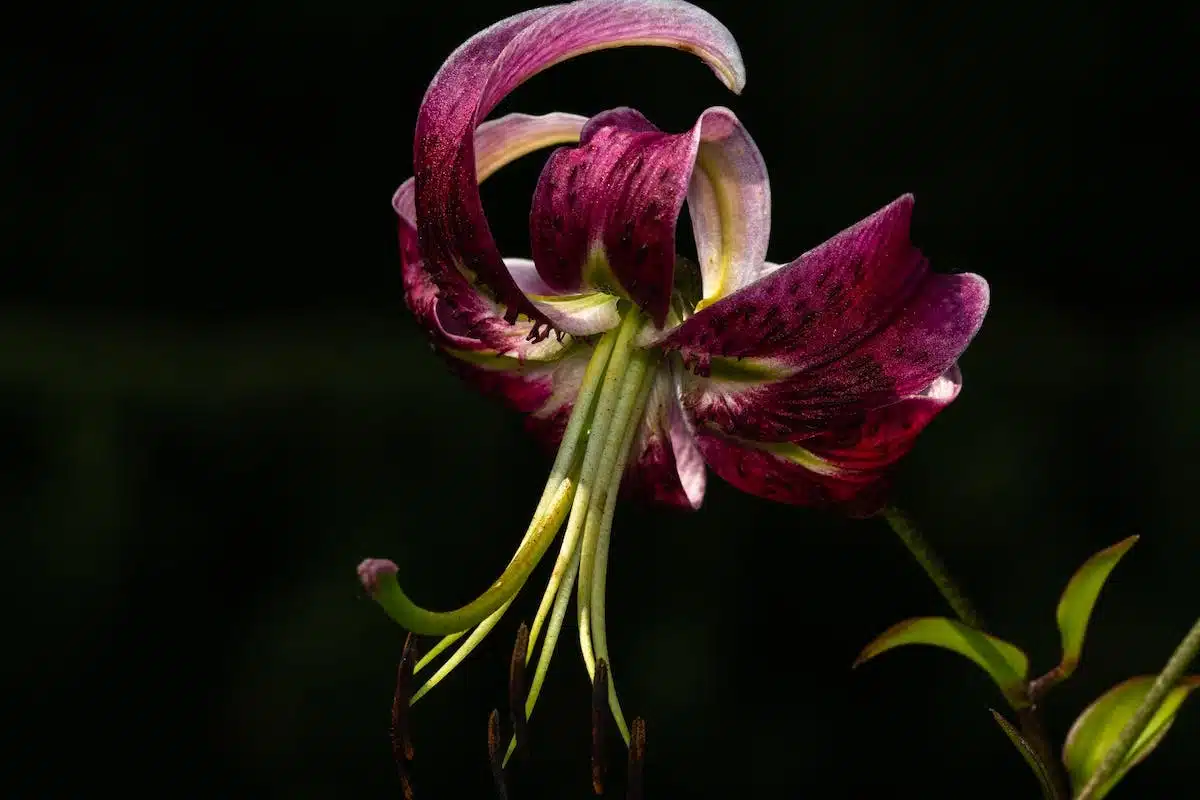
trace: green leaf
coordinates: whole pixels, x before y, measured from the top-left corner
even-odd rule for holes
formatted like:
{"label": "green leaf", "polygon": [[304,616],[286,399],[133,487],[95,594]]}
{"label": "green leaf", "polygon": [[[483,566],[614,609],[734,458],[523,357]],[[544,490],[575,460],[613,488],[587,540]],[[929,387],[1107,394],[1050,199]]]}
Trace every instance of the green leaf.
{"label": "green leaf", "polygon": [[1054,800],[1055,795],[1049,771],[1032,747],[1016,728],[1003,716],[993,709],[989,709],[998,724],[1024,758],[1026,762],[1034,772],[1040,786],[1044,800]]}
{"label": "green leaf", "polygon": [[1059,667],[1060,679],[1068,677],[1078,664],[1091,614],[1099,594],[1111,572],[1123,556],[1138,540],[1139,536],[1132,536],[1095,554],[1085,562],[1069,581],[1060,599],[1057,610],[1057,620],[1062,642],[1062,659]]}
{"label": "green leaf", "polygon": [[902,645],[919,644],[935,646],[955,652],[973,661],[987,672],[999,687],[1013,707],[1019,709],[1029,705],[1025,692],[1025,682],[1028,671],[1028,658],[1021,650],[1010,643],[988,635],[959,622],[939,617],[909,619],[897,624],[880,635],[865,648],[854,663],[855,667],[886,651]]}
{"label": "green leaf", "polygon": [[[1070,776],[1074,792],[1079,792],[1099,766],[1129,720],[1133,716],[1158,676],[1151,675],[1133,678],[1115,686],[1091,704],[1077,719],[1069,731],[1064,747],[1063,760]],[[1132,767],[1139,763],[1158,745],[1169,729],[1181,705],[1189,693],[1200,686],[1200,675],[1186,677],[1167,696],[1110,781],[1093,796],[1098,800],[1105,796]]]}

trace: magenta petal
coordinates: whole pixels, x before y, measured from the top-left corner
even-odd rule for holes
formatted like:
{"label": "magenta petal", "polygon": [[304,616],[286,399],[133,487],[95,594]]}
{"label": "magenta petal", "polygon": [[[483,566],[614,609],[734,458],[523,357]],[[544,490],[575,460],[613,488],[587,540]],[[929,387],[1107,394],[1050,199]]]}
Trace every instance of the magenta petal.
{"label": "magenta petal", "polygon": [[898,402],[839,422],[827,431],[795,444],[761,444],[729,437],[707,428],[699,431],[698,440],[705,459],[719,476],[746,492],[780,502],[819,507],[835,506],[852,515],[867,516],[881,509],[889,486],[889,467],[910,450],[922,429],[957,396],[962,383],[957,367],[953,367],[918,395],[906,397]]}
{"label": "magenta petal", "polygon": [[663,134],[634,110],[618,109],[595,117],[584,127],[579,146],[556,149],[546,164],[535,193],[530,220],[532,253],[539,273],[549,285],[563,292],[595,287],[631,298],[661,327],[669,308],[675,261],[675,226],[685,198],[698,143],[697,136]]}
{"label": "magenta petal", "polygon": [[655,385],[648,400],[644,421],[633,446],[623,485],[630,494],[655,502],[690,510],[698,509],[703,501],[706,484],[706,466],[690,422],[680,402],[679,377],[675,369],[661,368],[655,379]]}
{"label": "magenta petal", "polygon": [[767,360],[798,370],[840,355],[884,324],[915,290],[927,272],[927,262],[908,239],[914,198],[907,194],[791,262],[697,313],[663,340],[667,346],[710,355]]}
{"label": "magenta petal", "polygon": [[537,9],[501,21],[468,40],[448,58],[428,88],[418,116],[415,139],[416,197],[422,253],[440,276],[451,269],[478,277],[507,309],[505,318],[512,322],[520,312],[541,323],[548,321],[523,295],[504,266],[485,218],[477,186],[473,132],[481,120],[516,86],[547,67],[578,54],[604,48],[639,44],[668,46],[693,52],[707,62],[730,87],[739,91],[745,80],[739,51],[729,31],[708,13],[688,4],[663,0],[589,0]]}
{"label": "magenta petal", "polygon": [[397,194],[397,206],[400,213],[400,237],[406,302],[439,350],[460,375],[483,393],[499,398],[512,409],[529,414],[526,425],[537,438],[552,446],[558,443],[592,351],[589,344],[569,338],[562,342],[553,337],[533,342],[528,337],[533,323],[525,321],[512,325],[505,323],[497,306],[460,278],[447,283],[451,291],[437,289],[427,264],[418,254],[414,229],[405,211],[409,182]]}
{"label": "magenta petal", "polygon": [[883,493],[882,476],[874,473],[847,473],[818,472],[792,460],[712,431],[698,431],[699,445],[707,463],[720,477],[742,491],[777,502],[821,508],[838,507],[854,516],[867,516],[880,508]]}
{"label": "magenta petal", "polygon": [[[418,320],[431,334],[439,347],[512,356],[521,359],[552,359],[561,348],[557,342],[533,336],[535,323],[527,318],[511,324],[505,321],[503,307],[483,294],[454,268],[437,266],[423,258],[418,243],[414,180],[410,179],[399,188],[393,198],[393,207],[399,219],[399,237],[406,301]],[[482,180],[507,163],[540,147],[577,139],[585,119],[576,115],[552,113],[540,116],[512,114],[480,124],[474,135],[478,179]],[[558,309],[552,318],[558,330],[589,335],[602,322],[592,308],[591,319],[581,319],[578,327],[569,315],[570,308]]]}
{"label": "magenta petal", "polygon": [[496,397],[513,409],[527,414],[526,427],[549,448],[558,444],[592,351],[588,344],[568,338],[563,343],[553,337],[531,342],[532,322],[505,323],[499,306],[476,291],[461,275],[444,276],[440,290],[426,260],[420,258],[414,221],[413,182],[408,180],[396,193],[393,203],[398,215],[401,257],[406,302],[439,351],[464,379],[486,394]]}
{"label": "magenta petal", "polygon": [[802,446],[821,458],[843,469],[861,472],[880,471],[894,464],[912,448],[919,433],[947,406],[957,397],[961,389],[962,379],[957,365],[953,365],[920,393],[906,397],[895,403],[867,412],[860,417],[831,425],[827,431],[801,442]]}
{"label": "magenta petal", "polygon": [[[743,261],[752,260],[758,270],[769,230],[769,196],[765,182],[765,170],[749,169],[747,161],[762,165],[756,150],[733,113],[723,108],[706,109],[692,130],[679,134],[664,134],[634,109],[620,108],[595,116],[583,129],[578,146],[559,148],[548,160],[536,189],[530,220],[531,246],[537,270],[547,284],[562,292],[594,287],[631,298],[662,328],[669,309],[674,278],[676,224],[690,186],[700,186],[693,194],[700,206],[697,231],[703,235],[700,249],[709,273],[727,275],[731,283],[741,273]],[[701,162],[703,180],[692,179],[701,152],[709,154]],[[724,218],[715,195],[726,193]],[[710,274],[705,283],[715,284]]]}
{"label": "magenta petal", "polygon": [[[911,198],[903,198],[790,264],[696,314],[664,339],[665,347],[681,349],[686,361],[712,373],[712,379],[691,378],[684,399],[699,423],[739,437],[760,441],[793,441],[824,429],[830,422],[894,403],[927,387],[957,360],[981,325],[988,305],[988,284],[976,274],[931,274],[908,238]],[[732,371],[740,378],[721,377]]]}

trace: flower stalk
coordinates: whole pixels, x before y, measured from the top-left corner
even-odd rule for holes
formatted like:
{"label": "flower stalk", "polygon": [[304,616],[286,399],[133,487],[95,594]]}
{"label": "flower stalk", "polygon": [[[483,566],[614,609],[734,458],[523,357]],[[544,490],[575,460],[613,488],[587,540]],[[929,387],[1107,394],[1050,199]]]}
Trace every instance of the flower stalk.
{"label": "flower stalk", "polygon": [[896,507],[888,506],[880,512],[889,525],[911,554],[961,621],[969,626],[981,631],[987,631],[982,618],[951,576],[941,560],[905,513]]}
{"label": "flower stalk", "polygon": [[[943,562],[904,512],[895,507],[888,506],[879,513],[894,531],[955,613],[963,623],[981,632],[987,632],[982,617],[951,576]],[[1031,696],[1030,685],[1025,685],[1024,690],[1028,704],[1018,709],[1018,718],[1022,734],[1038,756],[1050,777],[1055,800],[1067,800],[1070,796],[1067,779],[1061,763],[1056,757],[1040,715],[1038,706]]]}

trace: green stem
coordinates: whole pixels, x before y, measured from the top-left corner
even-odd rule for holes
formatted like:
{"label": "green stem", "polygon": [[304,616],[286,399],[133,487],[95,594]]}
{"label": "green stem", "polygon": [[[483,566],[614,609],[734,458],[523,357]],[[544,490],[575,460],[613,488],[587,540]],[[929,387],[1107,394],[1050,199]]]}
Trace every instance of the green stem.
{"label": "green stem", "polygon": [[[934,584],[945,600],[963,623],[982,632],[987,632],[982,618],[951,576],[941,560],[905,513],[894,507],[886,507],[881,514]],[[1021,732],[1051,778],[1054,800],[1065,800],[1069,797],[1068,782],[1062,765],[1056,757],[1041,720],[1037,705],[1032,703],[1018,710]]]}
{"label": "green stem", "polygon": [[1132,748],[1137,742],[1169,693],[1181,680],[1200,650],[1200,620],[1199,618],[1172,655],[1133,716],[1122,730],[1113,746],[1109,749],[1099,767],[1091,777],[1078,796],[1078,800],[1091,800],[1098,790],[1104,787],[1121,766]]}
{"label": "green stem", "polygon": [[934,552],[928,543],[905,514],[895,507],[886,507],[881,514],[931,580],[961,621],[971,627],[986,632],[986,628],[981,617],[950,576],[944,565]]}

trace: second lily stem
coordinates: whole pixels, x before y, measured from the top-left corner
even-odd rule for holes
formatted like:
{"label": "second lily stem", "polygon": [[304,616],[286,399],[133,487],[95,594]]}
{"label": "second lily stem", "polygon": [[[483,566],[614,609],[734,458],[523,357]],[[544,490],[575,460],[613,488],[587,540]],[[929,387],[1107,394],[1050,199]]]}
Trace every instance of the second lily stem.
{"label": "second lily stem", "polygon": [[1128,754],[1145,730],[1169,693],[1179,682],[1200,650],[1200,619],[1198,619],[1171,657],[1132,717],[1121,731],[1117,740],[1108,751],[1099,767],[1079,794],[1079,800],[1090,800],[1111,778],[1121,766]]}
{"label": "second lily stem", "polygon": [[[888,507],[879,513],[894,531],[958,617],[965,624],[982,632],[987,632],[982,618],[951,576],[941,560],[905,513],[894,507]],[[1061,764],[1056,757],[1041,720],[1037,704],[1032,704],[1017,712],[1022,734],[1037,754],[1050,774],[1056,800],[1066,800],[1070,797],[1067,778]]]}

